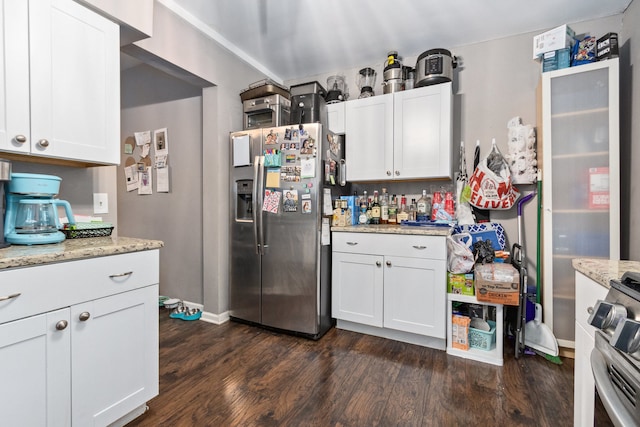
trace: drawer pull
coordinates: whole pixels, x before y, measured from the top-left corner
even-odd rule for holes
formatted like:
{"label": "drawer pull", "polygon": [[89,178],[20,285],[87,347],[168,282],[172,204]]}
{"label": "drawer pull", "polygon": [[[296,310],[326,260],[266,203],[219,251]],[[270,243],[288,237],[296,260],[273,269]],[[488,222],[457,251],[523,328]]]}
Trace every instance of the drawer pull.
{"label": "drawer pull", "polygon": [[423,245],[417,246],[419,245],[413,245],[413,248],[420,250],[423,250],[427,248],[426,246],[421,246]]}
{"label": "drawer pull", "polygon": [[377,267],[380,267],[382,265],[380,261],[377,261],[376,264]]}
{"label": "drawer pull", "polygon": [[122,277],[127,276],[129,276],[133,274],[133,271],[129,271],[124,273],[114,274],[110,275],[109,277],[113,279],[114,278]]}
{"label": "drawer pull", "polygon": [[386,264],[388,267],[391,267],[392,265],[390,261],[387,261]]}
{"label": "drawer pull", "polygon": [[79,316],[79,320],[82,321],[87,321],[90,317],[90,313],[85,311],[86,312],[82,312]]}
{"label": "drawer pull", "polygon": [[346,241],[347,245],[354,246],[358,244],[358,242],[347,242]]}
{"label": "drawer pull", "polygon": [[15,298],[21,295],[21,293],[14,293],[9,295],[0,297],[0,301],[3,301]]}
{"label": "drawer pull", "polygon": [[57,331],[58,330],[61,331],[65,329],[68,325],[68,324],[67,320],[61,320],[57,322],[55,326]]}

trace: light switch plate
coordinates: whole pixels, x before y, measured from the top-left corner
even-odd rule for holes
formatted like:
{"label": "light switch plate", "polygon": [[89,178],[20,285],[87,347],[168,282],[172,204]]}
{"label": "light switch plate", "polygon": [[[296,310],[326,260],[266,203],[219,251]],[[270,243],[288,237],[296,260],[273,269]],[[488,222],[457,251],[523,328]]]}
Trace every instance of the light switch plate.
{"label": "light switch plate", "polygon": [[94,214],[108,214],[108,193],[93,193]]}

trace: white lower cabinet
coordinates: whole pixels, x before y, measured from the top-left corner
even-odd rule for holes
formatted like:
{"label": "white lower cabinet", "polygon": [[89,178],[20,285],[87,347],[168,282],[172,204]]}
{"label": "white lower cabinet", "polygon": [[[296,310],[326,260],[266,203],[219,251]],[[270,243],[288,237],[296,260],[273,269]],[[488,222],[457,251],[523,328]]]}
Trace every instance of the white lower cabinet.
{"label": "white lower cabinet", "polygon": [[576,297],[575,328],[575,353],[574,376],[574,426],[585,427],[594,425],[594,408],[595,386],[590,360],[591,353],[594,347],[595,340],[594,335],[596,328],[588,324],[589,313],[598,299],[604,300],[609,290],[581,273],[575,272]]}
{"label": "white lower cabinet", "polygon": [[0,412],[6,425],[69,426],[106,426],[120,421],[158,394],[158,250],[145,251],[0,272],[2,287],[0,298],[20,294],[0,301],[0,362]]}
{"label": "white lower cabinet", "polygon": [[337,327],[437,348],[444,349],[446,334],[445,312],[446,308],[446,249],[444,236],[403,235],[333,232],[332,314],[337,320]]}

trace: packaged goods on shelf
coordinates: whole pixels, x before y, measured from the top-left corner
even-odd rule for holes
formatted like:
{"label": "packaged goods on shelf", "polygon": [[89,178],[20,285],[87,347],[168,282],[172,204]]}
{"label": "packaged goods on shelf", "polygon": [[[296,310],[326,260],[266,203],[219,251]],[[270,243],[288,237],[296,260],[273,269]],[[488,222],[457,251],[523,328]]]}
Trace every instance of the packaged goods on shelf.
{"label": "packaged goods on shelf", "polygon": [[489,302],[507,305],[513,305],[517,306],[519,302],[519,287],[520,277],[517,269],[510,264],[500,263],[491,263],[489,264],[478,264],[474,267],[476,299],[481,302]]}
{"label": "packaged goods on shelf", "polygon": [[448,275],[448,292],[450,293],[473,296],[475,295],[473,283],[474,281],[473,273],[454,274],[449,272]]}
{"label": "packaged goods on shelf", "polygon": [[463,350],[469,350],[469,330],[471,318],[459,315],[452,315],[452,347]]}
{"label": "packaged goods on shelf", "polygon": [[575,31],[565,24],[534,37],[533,42],[533,59],[537,59],[545,53],[547,52],[554,51],[565,48],[571,48],[575,42]]}

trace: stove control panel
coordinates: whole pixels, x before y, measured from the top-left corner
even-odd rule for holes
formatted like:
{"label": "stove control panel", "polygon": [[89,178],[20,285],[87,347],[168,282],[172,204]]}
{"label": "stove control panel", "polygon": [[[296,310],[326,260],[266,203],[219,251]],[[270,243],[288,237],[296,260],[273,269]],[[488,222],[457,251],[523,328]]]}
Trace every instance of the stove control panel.
{"label": "stove control panel", "polygon": [[589,324],[610,334],[614,333],[619,322],[627,318],[627,309],[622,305],[606,301],[598,300],[595,305],[588,319]]}
{"label": "stove control panel", "polygon": [[625,353],[632,354],[640,350],[640,322],[630,319],[624,319],[620,322],[619,322],[611,339],[609,340],[611,345]]}

